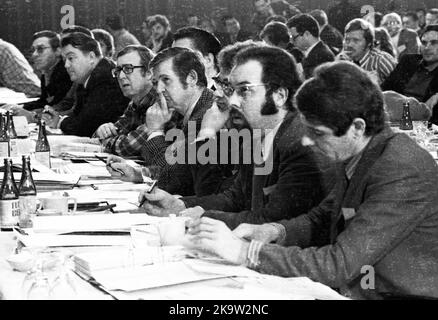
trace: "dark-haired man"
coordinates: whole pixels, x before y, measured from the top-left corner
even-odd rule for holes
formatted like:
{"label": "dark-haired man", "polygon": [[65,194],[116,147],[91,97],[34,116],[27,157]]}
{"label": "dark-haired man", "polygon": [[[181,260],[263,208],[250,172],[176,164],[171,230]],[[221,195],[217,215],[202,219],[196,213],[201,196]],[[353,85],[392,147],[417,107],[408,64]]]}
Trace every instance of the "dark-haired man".
{"label": "dark-haired man", "polygon": [[114,38],[114,42],[115,48],[114,57],[124,48],[129,45],[141,45],[137,38],[128,31],[125,27],[124,20],[121,15],[115,15],[107,18],[106,20],[106,24]]}
{"label": "dark-haired man", "polygon": [[[222,181],[231,174],[225,166],[201,161],[196,152],[203,144],[193,144],[201,125],[204,114],[213,105],[214,99],[213,92],[207,88],[207,80],[205,74],[205,68],[198,54],[187,48],[172,47],[159,53],[150,63],[150,67],[153,72],[153,82],[158,94],[158,102],[148,109],[146,118],[153,117],[149,130],[153,136],[144,144],[142,154],[147,164],[151,164],[161,167],[158,186],[170,193],[186,196],[191,195],[208,195],[218,192]],[[108,160],[112,168],[124,171],[124,177],[113,170],[109,169],[113,176],[132,182],[140,183],[144,181],[141,168],[131,166],[121,158],[113,157]],[[175,141],[166,140],[166,135],[170,129],[177,129],[180,134]],[[178,158],[168,157],[176,154]]]}
{"label": "dark-haired man", "polygon": [[310,11],[310,15],[316,19],[319,25],[320,29],[320,37],[323,42],[332,50],[335,55],[339,53],[342,49],[343,45],[343,35],[335,28],[329,24],[328,17],[324,10],[317,9]]}
{"label": "dark-haired man", "polygon": [[[118,53],[117,60],[117,66],[113,71],[113,75],[118,81],[121,89],[125,97],[129,98],[131,101],[123,116],[115,123],[108,123],[104,124],[96,131],[95,136],[100,139],[101,143],[104,147],[106,152],[125,157],[130,156],[141,156],[141,150],[152,134],[150,131],[146,117],[147,110],[155,103],[156,97],[156,92],[152,84],[152,75],[149,69],[149,64],[155,55],[147,47],[141,46],[128,46]],[[155,119],[149,119],[150,122]]]}
{"label": "dark-haired man", "polygon": [[341,294],[357,299],[376,299],[399,297],[438,297],[438,280],[435,269],[438,258],[438,190],[435,186],[438,179],[438,167],[429,153],[404,134],[396,134],[385,125],[384,99],[380,89],[363,70],[350,62],[336,62],[319,67],[312,78],[301,87],[295,98],[307,131],[303,144],[316,146],[339,164],[338,182],[334,190],[320,205],[304,215],[275,224],[253,225],[242,225],[232,232],[221,222],[207,218],[199,219],[189,223],[190,247],[217,255],[232,263],[245,265],[260,272],[286,277],[306,277],[339,290]]}
{"label": "dark-haired man", "polygon": [[227,15],[222,18],[223,24],[224,22],[225,32],[222,37],[222,42],[223,46],[229,45],[234,43],[239,42],[245,41],[251,38],[250,34],[248,34],[241,29],[241,26],[238,20],[233,16]]}
{"label": "dark-haired man", "polygon": [[253,136],[261,139],[253,142],[253,150],[244,150],[257,159],[257,142],[263,145],[263,163],[256,163],[252,173],[252,190],[251,205],[249,211],[245,202],[248,185],[247,177],[242,174],[235,181],[233,186],[221,194],[204,197],[189,197],[178,200],[158,189],[151,194],[146,193],[142,195],[149,201],[145,206],[147,213],[154,215],[166,215],[170,213],[178,213],[186,208],[201,207],[194,210],[196,215],[203,213],[207,216],[222,220],[233,229],[243,222],[260,223],[276,221],[301,214],[319,203],[325,195],[324,182],[319,165],[319,159],[325,165],[324,159],[317,157],[310,148],[302,147],[301,140],[304,133],[302,124],[292,103],[293,94],[301,84],[292,56],[282,49],[266,46],[258,46],[245,49],[236,55],[236,64],[230,76],[231,82],[225,90],[231,106],[243,113],[252,129]]}
{"label": "dark-haired man", "polygon": [[62,39],[62,54],[65,60],[65,66],[69,74],[72,81],[78,84],[76,91],[76,106],[70,116],[60,117],[58,112],[51,110],[43,114],[44,119],[50,127],[54,128],[61,129],[64,134],[91,137],[101,124],[116,121],[124,112],[129,102],[123,95],[116,80],[112,77],[111,70],[115,67],[114,63],[103,57],[98,42],[82,33],[74,33]]}
{"label": "dark-haired man", "polygon": [[174,35],[174,41],[172,46],[175,47],[187,48],[200,53],[206,71],[207,83],[208,81],[207,87],[213,89],[214,85],[213,77],[217,76],[218,72],[217,61],[217,55],[222,48],[220,41],[212,34],[207,31],[198,28],[188,27],[179,29]]}
{"label": "dark-haired man", "polygon": [[152,51],[156,54],[172,46],[173,40],[173,35],[171,31],[171,26],[169,21],[166,16],[158,14],[147,18],[148,26],[149,30],[151,30],[152,38]]}
{"label": "dark-haired man", "polygon": [[292,38],[292,42],[295,46],[297,48],[303,52],[304,56],[302,62],[302,66],[305,79],[311,78],[314,69],[324,63],[334,61],[335,56],[327,45],[322,42],[320,38],[320,31],[318,23],[315,18],[307,14],[302,14],[292,17],[287,23]]}

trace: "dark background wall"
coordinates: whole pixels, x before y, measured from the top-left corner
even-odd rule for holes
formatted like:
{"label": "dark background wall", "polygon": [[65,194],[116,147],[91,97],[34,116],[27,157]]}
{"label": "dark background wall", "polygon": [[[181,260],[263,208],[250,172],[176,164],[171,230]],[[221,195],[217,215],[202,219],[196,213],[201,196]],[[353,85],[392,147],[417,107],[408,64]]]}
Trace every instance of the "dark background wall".
{"label": "dark background wall", "polygon": [[[187,15],[192,12],[201,15],[208,15],[212,16],[230,12],[239,18],[243,28],[248,28],[253,10],[252,4],[253,0],[0,0],[0,38],[13,43],[26,54],[26,50],[30,47],[32,34],[37,31],[48,29],[59,31],[62,17],[61,7],[65,5],[72,5],[76,12],[76,24],[81,24],[93,28],[104,26],[105,17],[118,12],[124,16],[128,29],[136,35],[142,42],[141,24],[146,16],[159,13],[168,15],[174,30],[184,25]],[[305,0],[297,1],[289,0],[290,3],[298,3],[300,9],[304,11],[317,8],[328,9],[336,0]],[[413,9],[423,5],[429,7],[438,7],[438,0],[394,0],[396,7],[404,9]],[[388,5],[389,0],[355,0],[359,5],[371,4],[383,12]]]}

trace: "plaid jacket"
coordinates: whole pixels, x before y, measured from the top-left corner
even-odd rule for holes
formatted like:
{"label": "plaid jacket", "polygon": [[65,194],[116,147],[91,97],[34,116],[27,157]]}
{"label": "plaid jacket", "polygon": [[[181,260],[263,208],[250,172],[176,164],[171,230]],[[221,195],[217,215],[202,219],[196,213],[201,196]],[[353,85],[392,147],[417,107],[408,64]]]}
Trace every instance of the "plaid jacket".
{"label": "plaid jacket", "polygon": [[132,100],[131,102],[123,115],[114,125],[118,128],[119,136],[108,138],[102,143],[105,148],[105,152],[115,154],[123,157],[136,156],[140,156],[142,147],[147,143],[148,137],[148,130],[146,126],[146,113],[150,106],[154,104],[156,100],[156,91],[153,87],[148,94],[143,98],[139,105],[136,105]]}
{"label": "plaid jacket", "polygon": [[[209,195],[218,192],[223,181],[232,174],[231,166],[223,166],[215,164],[200,164],[196,155],[191,154],[189,158],[189,152],[196,147],[196,152],[204,143],[200,143],[193,145],[189,139],[194,133],[189,133],[189,126],[195,125],[197,135],[201,127],[202,120],[206,111],[212,106],[214,98],[213,92],[206,88],[203,92],[192,113],[187,124],[183,122],[183,117],[179,115],[174,115],[173,120],[173,127],[182,131],[185,138],[184,142],[185,164],[169,164],[166,160],[166,152],[172,156],[172,148],[177,144],[183,142],[167,141],[164,136],[158,136],[145,143],[142,150],[142,154],[147,166],[157,166],[162,167],[158,185],[162,189],[172,194],[176,194],[184,196],[196,195],[200,196]],[[196,158],[195,163],[191,164],[186,161],[190,158]],[[168,129],[173,129],[170,125]]]}

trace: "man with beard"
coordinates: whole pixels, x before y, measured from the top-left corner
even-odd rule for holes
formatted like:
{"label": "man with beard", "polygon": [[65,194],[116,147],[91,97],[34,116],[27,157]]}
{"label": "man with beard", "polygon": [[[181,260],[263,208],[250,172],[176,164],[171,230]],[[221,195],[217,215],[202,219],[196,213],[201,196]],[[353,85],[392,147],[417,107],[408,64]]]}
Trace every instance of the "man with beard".
{"label": "man with beard", "polygon": [[[298,76],[294,60],[291,55],[282,49],[266,46],[258,46],[242,50],[236,57],[236,64],[230,76],[231,84],[225,91],[228,96],[230,105],[243,113],[252,129],[253,137],[258,138],[253,141],[252,156],[256,156],[257,144],[261,143],[264,147],[262,164],[255,160],[252,178],[251,210],[245,209],[245,191],[247,184],[239,176],[231,188],[221,194],[204,197],[192,197],[177,199],[161,190],[157,189],[152,193],[143,193],[139,199],[146,198],[145,210],[149,214],[161,216],[180,212],[184,209],[199,206],[193,210],[187,210],[184,214],[197,216],[201,214],[224,221],[229,227],[234,228],[244,222],[259,223],[270,222],[297,216],[318,204],[326,194],[322,175],[316,154],[309,148],[303,147],[301,142],[304,132],[303,127],[291,100],[301,83]],[[324,158],[320,158],[323,164],[328,165]]]}

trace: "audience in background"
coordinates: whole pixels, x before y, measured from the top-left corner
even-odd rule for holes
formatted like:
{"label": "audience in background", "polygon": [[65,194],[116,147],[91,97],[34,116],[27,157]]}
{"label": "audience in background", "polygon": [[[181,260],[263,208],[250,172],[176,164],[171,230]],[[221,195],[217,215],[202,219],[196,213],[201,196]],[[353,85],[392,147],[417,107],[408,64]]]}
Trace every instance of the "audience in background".
{"label": "audience in background", "polygon": [[140,45],[140,43],[135,36],[131,34],[128,30],[125,29],[124,18],[120,15],[114,15],[106,18],[106,24],[109,30],[114,38],[115,50],[114,54],[117,55],[119,51],[120,51],[124,48],[129,45]]}
{"label": "audience in background", "polygon": [[255,8],[255,12],[251,20],[251,23],[253,28],[253,32],[255,36],[258,36],[260,32],[264,27],[267,22],[268,18],[269,18],[275,15],[275,14],[271,6],[270,0],[253,0],[254,8]]}
{"label": "audience in background", "polygon": [[195,14],[190,14],[187,18],[187,27],[199,27],[200,25],[200,18]]}
{"label": "audience in background", "polygon": [[150,28],[149,27],[149,22],[151,18],[152,17],[147,17],[143,22],[141,28],[142,33],[143,35],[144,45],[150,49],[153,47],[152,38],[152,32]]}
{"label": "audience in background", "polygon": [[431,25],[438,24],[438,9],[436,8],[432,8],[434,9],[431,9],[427,12],[425,20],[425,26]]}
{"label": "audience in background", "polygon": [[419,23],[419,27],[423,30],[426,25],[426,10],[423,8],[419,8],[415,11],[418,18]]}
{"label": "audience in background", "polygon": [[148,26],[151,31],[152,35],[152,51],[156,54],[172,46],[173,40],[173,35],[171,31],[170,21],[163,15],[155,15],[148,18]]}
{"label": "audience in background", "polygon": [[316,9],[318,10],[312,10],[309,14],[316,19],[319,25],[320,29],[320,38],[333,52],[336,56],[342,49],[343,45],[343,37],[341,33],[335,28],[330,25],[328,21],[327,14],[322,10]]}
{"label": "audience in background", "polygon": [[413,30],[418,33],[416,34],[419,36],[421,36],[421,32],[422,30],[419,24],[419,19],[416,13],[414,12],[407,12],[403,17],[403,28],[405,28]]}
{"label": "audience in background", "polygon": [[388,29],[386,29],[382,27],[377,27],[379,28],[375,28],[375,48],[381,51],[389,53],[392,56],[396,59],[397,59],[397,53],[395,48],[391,40],[391,38],[387,30]]}
{"label": "audience in background", "polygon": [[222,41],[224,46],[248,40],[250,37],[250,35],[241,30],[241,27],[239,22],[234,16],[230,16],[228,15],[223,17],[223,21],[225,29],[225,33],[222,38],[224,40]]}
{"label": "audience in background", "polygon": [[102,29],[93,29],[92,32],[95,40],[99,42],[103,56],[109,59],[113,59],[115,50],[114,39],[112,35],[107,31]]}

